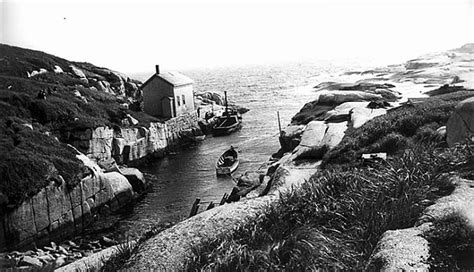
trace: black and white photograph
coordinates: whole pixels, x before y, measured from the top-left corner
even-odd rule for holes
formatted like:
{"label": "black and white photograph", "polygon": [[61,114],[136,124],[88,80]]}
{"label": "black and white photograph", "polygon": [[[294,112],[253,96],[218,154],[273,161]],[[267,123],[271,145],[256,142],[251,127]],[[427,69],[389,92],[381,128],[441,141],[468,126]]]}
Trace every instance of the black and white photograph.
{"label": "black and white photograph", "polygon": [[0,271],[340,271],[474,271],[474,0],[45,0],[0,0]]}

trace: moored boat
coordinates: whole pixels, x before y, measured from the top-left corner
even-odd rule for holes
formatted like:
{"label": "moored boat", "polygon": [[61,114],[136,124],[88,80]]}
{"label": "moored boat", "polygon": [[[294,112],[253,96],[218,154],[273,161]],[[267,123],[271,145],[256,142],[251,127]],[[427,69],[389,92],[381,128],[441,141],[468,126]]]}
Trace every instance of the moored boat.
{"label": "moored boat", "polygon": [[219,158],[216,163],[216,173],[218,176],[221,175],[229,175],[236,170],[239,164],[238,154],[236,150],[231,146],[231,148],[225,151]]}
{"label": "moored boat", "polygon": [[225,106],[226,104],[225,112],[218,119],[216,123],[213,128],[213,136],[220,136],[227,135],[240,129],[241,127],[241,122],[242,118],[241,116],[237,111],[233,110],[229,110],[228,105],[227,96],[227,92],[223,92],[225,93]]}
{"label": "moored boat", "polygon": [[240,129],[241,127],[241,122],[238,115],[236,114],[232,114],[232,113],[225,115],[225,113],[224,112],[223,116],[219,117],[216,124],[213,128],[213,136],[221,136],[230,134]]}

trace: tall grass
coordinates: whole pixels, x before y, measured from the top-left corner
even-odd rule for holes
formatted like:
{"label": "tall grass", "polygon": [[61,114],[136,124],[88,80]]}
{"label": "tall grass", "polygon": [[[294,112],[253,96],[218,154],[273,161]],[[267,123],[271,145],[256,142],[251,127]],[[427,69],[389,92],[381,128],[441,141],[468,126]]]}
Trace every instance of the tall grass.
{"label": "tall grass", "polygon": [[229,271],[266,270],[305,271],[320,268],[351,269],[363,269],[378,240],[385,230],[404,228],[413,226],[415,222],[427,205],[440,196],[451,192],[452,188],[442,173],[458,169],[462,163],[452,163],[453,156],[466,163],[472,155],[467,148],[457,148],[447,151],[436,149],[433,145],[419,144],[417,148],[407,151],[384,164],[371,167],[330,166],[315,175],[299,189],[283,195],[277,204],[269,207],[259,219],[238,230],[235,234],[223,237],[195,250],[195,257],[188,265],[188,271]]}
{"label": "tall grass", "polygon": [[[379,116],[368,122],[358,129],[349,129],[342,141],[337,147],[330,151],[325,155],[323,165],[331,164],[352,163],[363,153],[379,152],[381,151],[392,153],[407,145],[412,141],[424,136],[434,135],[433,131],[447,123],[447,121],[458,102],[472,96],[472,92],[466,91],[437,96],[436,98],[431,98],[423,103],[411,105],[409,104],[390,111],[385,115]],[[389,148],[398,145],[399,149],[393,148]]]}

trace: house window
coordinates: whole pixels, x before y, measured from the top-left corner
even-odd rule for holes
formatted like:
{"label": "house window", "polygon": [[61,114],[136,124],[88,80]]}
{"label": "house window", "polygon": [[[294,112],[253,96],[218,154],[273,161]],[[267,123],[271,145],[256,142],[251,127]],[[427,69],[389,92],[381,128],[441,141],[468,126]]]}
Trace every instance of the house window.
{"label": "house window", "polygon": [[181,97],[177,96],[176,95],[177,105],[180,106],[180,98]]}
{"label": "house window", "polygon": [[186,104],[185,99],[185,95],[182,95],[182,102],[184,106]]}

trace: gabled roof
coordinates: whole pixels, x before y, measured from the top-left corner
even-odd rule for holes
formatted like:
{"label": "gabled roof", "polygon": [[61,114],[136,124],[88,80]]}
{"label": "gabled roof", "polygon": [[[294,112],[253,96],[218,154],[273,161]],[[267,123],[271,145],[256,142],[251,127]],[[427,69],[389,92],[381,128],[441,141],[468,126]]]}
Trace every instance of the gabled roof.
{"label": "gabled roof", "polygon": [[156,73],[152,76],[145,82],[142,84],[141,88],[148,84],[151,80],[155,78],[159,78],[163,80],[176,87],[191,84],[195,83],[194,82],[194,81],[188,77],[178,72],[170,72],[166,71],[164,72],[160,72],[160,74],[156,74]]}

